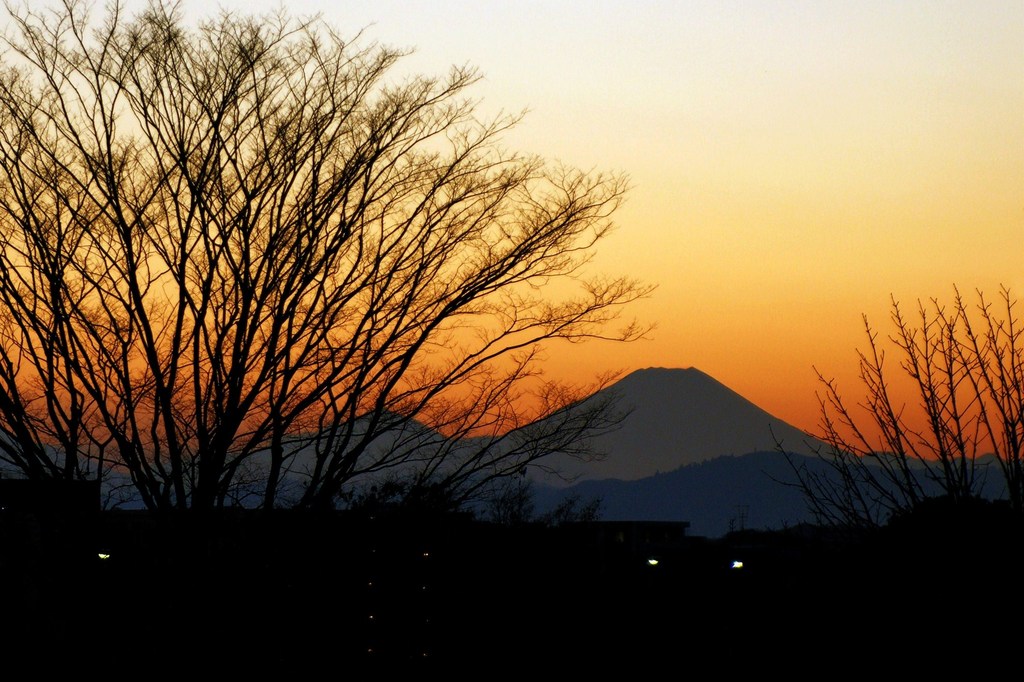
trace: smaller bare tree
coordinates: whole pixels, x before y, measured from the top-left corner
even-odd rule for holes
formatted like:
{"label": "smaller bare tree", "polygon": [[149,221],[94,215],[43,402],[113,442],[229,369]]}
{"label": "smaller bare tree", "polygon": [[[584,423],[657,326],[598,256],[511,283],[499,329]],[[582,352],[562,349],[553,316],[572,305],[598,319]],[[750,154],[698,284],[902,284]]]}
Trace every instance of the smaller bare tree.
{"label": "smaller bare tree", "polygon": [[[968,304],[957,289],[951,306],[934,299],[927,304],[918,302],[916,319],[907,318],[897,300],[892,300],[891,319],[895,330],[887,342],[899,355],[895,371],[887,361],[887,345],[864,317],[869,349],[859,352],[860,378],[865,391],[863,400],[853,408],[843,397],[835,380],[817,373],[825,391],[819,397],[821,420],[817,437],[827,445],[817,453],[825,468],[814,468],[790,458],[802,490],[819,521],[832,525],[871,527],[884,524],[895,515],[911,511],[929,499],[940,497],[955,505],[974,502],[985,493],[989,470],[981,458],[990,454],[1005,486],[1005,497],[1012,509],[1021,513],[1024,490],[1022,451],[1024,444],[1024,341],[1017,315],[1017,302],[1008,288],[1002,288],[997,305],[978,292],[976,307]],[[894,371],[916,389],[917,406],[901,401],[892,381]]]}

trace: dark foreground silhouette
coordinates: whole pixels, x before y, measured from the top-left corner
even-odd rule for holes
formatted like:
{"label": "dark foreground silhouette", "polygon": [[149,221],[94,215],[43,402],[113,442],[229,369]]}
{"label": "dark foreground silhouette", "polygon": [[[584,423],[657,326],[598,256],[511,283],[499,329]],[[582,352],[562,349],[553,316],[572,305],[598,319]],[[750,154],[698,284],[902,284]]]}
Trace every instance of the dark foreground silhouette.
{"label": "dark foreground silhouette", "polygon": [[0,571],[4,593],[3,660],[8,670],[101,669],[116,679],[142,676],[180,679],[203,671],[286,679],[329,672],[338,679],[393,679],[402,670],[430,671],[441,679],[502,679],[526,673],[627,665],[635,672],[712,660],[732,671],[812,666],[825,659],[861,665],[879,650],[878,640],[897,641],[906,655],[914,638],[937,627],[963,632],[985,629],[986,619],[1020,611],[1018,555],[1022,545],[1019,519],[986,503],[969,516],[952,515],[938,505],[874,533],[857,535],[806,527],[771,533],[741,532],[716,540],[687,536],[685,524],[601,523],[508,527],[479,522],[465,515],[388,512],[381,513],[225,512],[213,515],[154,516],[143,512],[64,513],[5,509],[0,525]]}

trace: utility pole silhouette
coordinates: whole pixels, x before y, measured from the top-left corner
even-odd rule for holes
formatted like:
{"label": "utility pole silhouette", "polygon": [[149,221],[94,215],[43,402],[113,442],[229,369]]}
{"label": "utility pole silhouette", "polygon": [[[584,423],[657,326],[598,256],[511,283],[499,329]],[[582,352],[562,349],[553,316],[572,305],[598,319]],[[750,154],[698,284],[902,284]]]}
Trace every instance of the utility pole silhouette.
{"label": "utility pole silhouette", "polygon": [[736,505],[737,515],[738,516],[734,517],[734,521],[738,520],[738,530],[745,530],[745,523],[749,509],[749,505]]}

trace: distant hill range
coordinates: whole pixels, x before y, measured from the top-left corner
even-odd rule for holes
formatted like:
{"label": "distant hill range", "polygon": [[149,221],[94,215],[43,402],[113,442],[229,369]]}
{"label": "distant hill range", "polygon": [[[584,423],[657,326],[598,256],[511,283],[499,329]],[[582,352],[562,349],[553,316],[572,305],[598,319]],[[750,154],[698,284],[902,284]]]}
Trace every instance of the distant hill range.
{"label": "distant hill range", "polygon": [[[534,493],[534,512],[541,516],[572,495],[582,502],[600,501],[600,519],[608,521],[658,521],[689,522],[691,535],[718,538],[733,530],[779,530],[815,521],[798,486],[794,466],[824,474],[829,467],[814,454],[828,448],[801,430],[777,418],[698,369],[653,368],[634,371],[597,394],[598,399],[612,395],[626,415],[615,430],[594,437],[589,445],[602,456],[589,462],[556,453],[525,469]],[[425,442],[435,447],[444,439],[430,429],[414,422],[401,437],[409,448]],[[299,450],[292,466],[297,472],[310,465],[307,451]],[[121,506],[126,509],[141,508],[141,501],[130,497]],[[983,491],[986,496],[1004,497],[994,485]],[[379,448],[395,447],[394,440],[382,439]],[[989,481],[1001,479],[993,464]],[[302,484],[302,476],[293,473],[296,487]],[[111,479],[113,483],[127,486],[128,482]]]}

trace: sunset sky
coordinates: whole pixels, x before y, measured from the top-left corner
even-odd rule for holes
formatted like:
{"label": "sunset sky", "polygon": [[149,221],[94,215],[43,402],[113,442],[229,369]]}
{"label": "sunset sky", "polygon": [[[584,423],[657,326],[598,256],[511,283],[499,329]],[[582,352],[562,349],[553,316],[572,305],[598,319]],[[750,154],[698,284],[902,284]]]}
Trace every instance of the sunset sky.
{"label": "sunset sky", "polygon": [[[509,147],[588,169],[626,172],[634,187],[616,219],[619,229],[601,248],[595,267],[613,274],[634,274],[659,286],[653,296],[631,310],[639,320],[658,324],[649,341],[623,346],[596,345],[552,352],[548,366],[553,376],[588,378],[600,370],[696,366],[773,414],[801,428],[814,429],[817,417],[815,366],[857,395],[855,350],[865,342],[861,313],[886,333],[890,296],[912,307],[918,299],[951,299],[954,285],[969,295],[977,288],[995,296],[1002,284],[1024,295],[1024,1],[1005,2],[667,2],[497,2],[437,0],[430,2],[301,0],[287,4],[290,13],[320,13],[345,35],[366,28],[366,38],[416,51],[399,70],[441,75],[452,64],[474,64],[485,78],[475,89],[485,112],[530,110],[522,124],[505,139]],[[255,12],[278,8],[279,2],[227,0],[220,7]],[[217,4],[185,0],[188,15],[211,11]]]}

